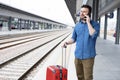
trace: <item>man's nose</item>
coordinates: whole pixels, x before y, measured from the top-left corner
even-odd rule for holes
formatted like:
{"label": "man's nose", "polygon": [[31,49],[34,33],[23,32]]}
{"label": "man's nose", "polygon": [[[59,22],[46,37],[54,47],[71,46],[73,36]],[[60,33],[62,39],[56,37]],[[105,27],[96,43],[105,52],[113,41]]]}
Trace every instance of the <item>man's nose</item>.
{"label": "man's nose", "polygon": [[81,13],[81,15],[84,15],[84,13]]}

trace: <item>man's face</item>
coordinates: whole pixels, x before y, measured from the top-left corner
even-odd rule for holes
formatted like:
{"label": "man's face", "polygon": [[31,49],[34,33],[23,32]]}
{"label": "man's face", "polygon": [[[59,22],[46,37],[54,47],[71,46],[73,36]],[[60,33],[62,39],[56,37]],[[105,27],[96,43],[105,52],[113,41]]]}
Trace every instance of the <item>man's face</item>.
{"label": "man's face", "polygon": [[80,14],[80,18],[82,19],[86,16],[84,15],[88,15],[89,11],[89,9],[87,8],[81,8]]}

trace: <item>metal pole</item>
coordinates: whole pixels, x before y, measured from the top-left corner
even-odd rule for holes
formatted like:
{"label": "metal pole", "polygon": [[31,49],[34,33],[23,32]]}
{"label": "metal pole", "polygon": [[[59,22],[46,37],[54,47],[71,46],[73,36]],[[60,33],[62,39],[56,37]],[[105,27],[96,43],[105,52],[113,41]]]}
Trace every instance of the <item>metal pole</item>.
{"label": "metal pole", "polygon": [[92,14],[93,12],[92,18],[94,21],[98,21],[98,12],[99,4],[99,0],[93,0],[93,9]]}
{"label": "metal pole", "polygon": [[[99,16],[99,25],[101,22],[101,18]],[[100,30],[99,32],[99,37],[100,35]],[[101,28],[101,25],[100,26]]]}
{"label": "metal pole", "polygon": [[20,30],[22,30],[22,19],[19,19],[19,22]]}
{"label": "metal pole", "polygon": [[[62,65],[63,67],[67,67],[66,62],[66,48],[62,48]],[[64,50],[63,51],[63,49],[64,49]]]}
{"label": "metal pole", "polygon": [[12,17],[9,17],[8,22],[8,30],[11,31],[11,27],[12,21]]}
{"label": "metal pole", "polygon": [[116,33],[115,44],[119,44],[119,39],[120,33],[119,35],[120,31],[119,33],[120,29],[120,8],[117,8],[117,20],[116,27],[117,25],[116,29]]}
{"label": "metal pole", "polygon": [[104,29],[104,39],[107,39],[107,14],[105,14],[105,18]]}

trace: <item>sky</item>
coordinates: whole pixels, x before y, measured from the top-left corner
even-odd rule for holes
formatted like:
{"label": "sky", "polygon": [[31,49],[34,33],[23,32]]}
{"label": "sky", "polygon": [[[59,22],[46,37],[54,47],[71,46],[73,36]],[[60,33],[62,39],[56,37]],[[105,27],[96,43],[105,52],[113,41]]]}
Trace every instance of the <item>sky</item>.
{"label": "sky", "polygon": [[68,9],[64,0],[0,0],[0,2],[11,6],[25,11],[38,15],[42,17],[46,18],[62,23],[72,26],[74,26],[74,22]]}

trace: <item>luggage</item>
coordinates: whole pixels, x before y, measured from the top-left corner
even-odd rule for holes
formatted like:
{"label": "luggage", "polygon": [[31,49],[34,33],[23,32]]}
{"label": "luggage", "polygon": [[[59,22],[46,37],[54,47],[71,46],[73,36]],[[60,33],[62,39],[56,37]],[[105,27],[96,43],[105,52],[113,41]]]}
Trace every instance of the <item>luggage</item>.
{"label": "luggage", "polygon": [[[47,67],[46,78],[46,80],[67,80],[67,70],[64,66],[63,68],[63,47],[62,49],[62,66],[58,65],[52,65]],[[66,54],[66,48],[65,50],[65,54]],[[66,60],[64,61],[66,62]],[[65,57],[66,57],[67,56],[65,56]],[[65,63],[65,64],[66,64],[67,63]]]}
{"label": "luggage", "polygon": [[47,75],[46,73],[47,77],[46,75],[46,80],[67,80],[67,69],[62,67],[63,66],[56,65],[52,65],[54,66],[49,66],[47,69]]}

